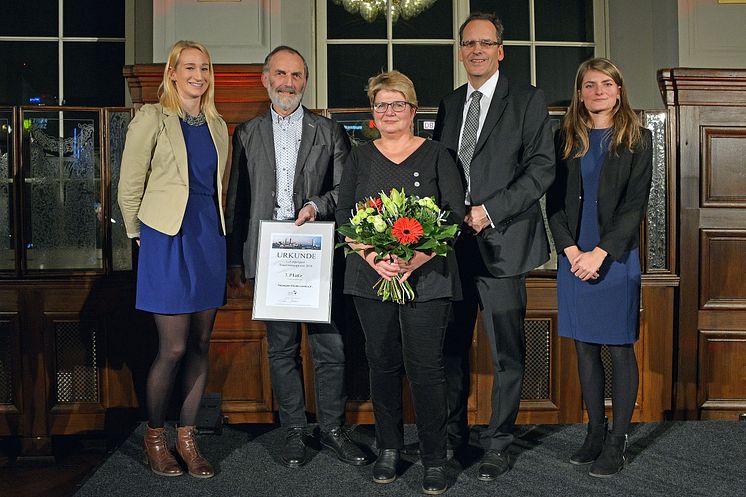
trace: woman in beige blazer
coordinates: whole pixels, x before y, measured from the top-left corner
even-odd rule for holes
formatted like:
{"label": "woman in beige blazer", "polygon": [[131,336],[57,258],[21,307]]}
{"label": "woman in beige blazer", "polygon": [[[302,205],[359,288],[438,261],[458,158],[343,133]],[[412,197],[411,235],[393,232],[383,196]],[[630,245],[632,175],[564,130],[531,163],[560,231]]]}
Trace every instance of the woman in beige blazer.
{"label": "woman in beige blazer", "polygon": [[194,426],[199,405],[206,383],[210,337],[217,309],[225,302],[226,260],[221,184],[228,151],[228,131],[214,104],[214,73],[208,52],[200,43],[180,40],[172,47],[159,92],[159,104],[142,106],[129,126],[123,155],[118,199],[128,236],[137,240],[140,247],[138,264],[136,308],[153,313],[159,337],[159,349],[148,375],[146,389],[148,420],[144,438],[146,456],[152,472],[164,476],[178,476],[184,472],[168,447],[164,425],[168,399],[181,365],[183,402],[177,432],[176,450],[192,476],[208,478],[214,475],[214,470],[201,454],[195,441]]}

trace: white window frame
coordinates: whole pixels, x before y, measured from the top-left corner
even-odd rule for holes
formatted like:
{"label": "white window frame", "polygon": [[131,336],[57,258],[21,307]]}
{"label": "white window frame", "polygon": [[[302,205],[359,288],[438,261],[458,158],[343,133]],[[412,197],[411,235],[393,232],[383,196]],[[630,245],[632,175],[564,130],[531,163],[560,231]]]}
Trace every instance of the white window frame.
{"label": "white window frame", "polygon": [[[389,69],[393,68],[393,45],[452,45],[454,65],[454,82],[456,88],[467,82],[466,73],[462,64],[457,62],[458,40],[458,29],[461,23],[470,13],[469,0],[447,0],[453,2],[453,39],[392,39],[393,30],[390,18],[387,15],[387,39],[359,39],[327,40],[327,0],[315,0],[315,14],[316,68],[314,72],[316,76],[316,108],[328,108],[327,65],[328,61],[327,52],[328,45],[343,44],[378,45],[387,44],[387,64]],[[536,85],[536,47],[594,47],[594,56],[599,57],[607,56],[609,52],[608,19],[608,0],[593,0],[594,42],[578,42],[536,41],[534,0],[526,0],[529,4],[530,36],[528,40],[511,40],[503,43],[507,46],[529,46],[530,52],[531,84]]]}
{"label": "white window frame", "polygon": [[[80,42],[95,43],[100,42],[125,43],[125,37],[64,37],[64,4],[65,0],[58,0],[58,31],[57,36],[0,36],[0,42],[56,42],[58,46],[58,100],[56,105],[64,105],[64,43],[69,42]],[[23,102],[19,105],[30,105],[30,102]],[[71,2],[74,0],[66,0]]]}

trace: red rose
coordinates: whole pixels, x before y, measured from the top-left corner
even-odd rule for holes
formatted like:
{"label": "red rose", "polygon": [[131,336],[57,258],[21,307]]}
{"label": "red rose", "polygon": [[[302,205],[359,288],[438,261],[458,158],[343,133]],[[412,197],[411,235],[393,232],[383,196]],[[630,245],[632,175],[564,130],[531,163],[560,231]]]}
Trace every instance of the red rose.
{"label": "red rose", "polygon": [[403,217],[398,219],[395,222],[392,227],[392,234],[401,244],[409,244],[417,242],[423,234],[423,229],[421,224],[416,219]]}
{"label": "red rose", "polygon": [[377,210],[379,212],[381,212],[382,208],[382,200],[379,198],[370,198],[368,201],[368,205],[373,208]]}

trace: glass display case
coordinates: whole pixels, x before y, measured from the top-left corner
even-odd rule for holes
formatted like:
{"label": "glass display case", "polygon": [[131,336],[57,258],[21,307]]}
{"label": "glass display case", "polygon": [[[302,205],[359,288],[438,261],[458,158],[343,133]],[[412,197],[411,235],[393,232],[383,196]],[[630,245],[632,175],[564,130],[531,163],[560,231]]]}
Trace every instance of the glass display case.
{"label": "glass display case", "polygon": [[92,274],[132,269],[131,243],[126,237],[116,199],[116,190],[125,135],[132,114],[130,109],[108,108],[23,107],[0,109],[0,235],[2,242],[0,249],[0,274],[13,278],[61,273]]}

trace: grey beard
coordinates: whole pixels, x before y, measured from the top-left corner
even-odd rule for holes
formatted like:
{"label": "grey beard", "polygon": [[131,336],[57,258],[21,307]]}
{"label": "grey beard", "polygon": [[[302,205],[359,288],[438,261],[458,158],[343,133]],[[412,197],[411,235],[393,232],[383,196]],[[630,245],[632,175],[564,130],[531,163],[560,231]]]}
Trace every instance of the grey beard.
{"label": "grey beard", "polygon": [[276,106],[287,112],[294,109],[298,107],[302,99],[302,94],[295,94],[291,96],[282,96],[277,93],[273,91],[270,95],[271,102]]}

